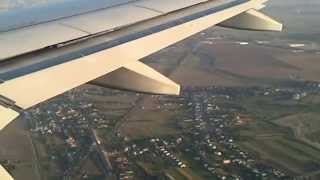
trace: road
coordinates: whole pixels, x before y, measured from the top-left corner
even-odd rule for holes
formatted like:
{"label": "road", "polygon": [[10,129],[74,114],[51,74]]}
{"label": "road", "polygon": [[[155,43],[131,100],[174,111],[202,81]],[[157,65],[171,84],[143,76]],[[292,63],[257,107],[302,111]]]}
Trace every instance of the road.
{"label": "road", "polygon": [[32,166],[34,170],[34,172],[36,176],[37,180],[43,180],[43,178],[41,176],[41,170],[40,166],[39,155],[34,141],[32,137],[31,138],[31,134],[32,133],[28,132],[27,136],[30,142],[31,148],[33,153],[32,160]]}

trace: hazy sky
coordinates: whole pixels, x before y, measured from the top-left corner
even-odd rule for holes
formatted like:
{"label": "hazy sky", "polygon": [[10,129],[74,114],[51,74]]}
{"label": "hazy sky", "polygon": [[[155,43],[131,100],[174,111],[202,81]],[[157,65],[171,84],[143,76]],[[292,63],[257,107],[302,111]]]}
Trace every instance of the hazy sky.
{"label": "hazy sky", "polygon": [[[13,8],[22,7],[33,5],[41,3],[46,3],[52,1],[52,2],[54,1],[58,1],[58,0],[0,0],[0,9],[4,10]],[[64,0],[60,0],[59,1],[63,1]]]}
{"label": "hazy sky", "polygon": [[[291,9],[289,8],[301,6],[305,8],[307,6],[315,10],[320,6],[320,1],[318,0],[270,0],[270,1],[268,4],[272,7],[280,7]],[[12,8],[25,6],[32,5],[40,3],[52,2],[59,1],[67,1],[65,0],[0,0],[0,8],[4,9],[8,8]]]}

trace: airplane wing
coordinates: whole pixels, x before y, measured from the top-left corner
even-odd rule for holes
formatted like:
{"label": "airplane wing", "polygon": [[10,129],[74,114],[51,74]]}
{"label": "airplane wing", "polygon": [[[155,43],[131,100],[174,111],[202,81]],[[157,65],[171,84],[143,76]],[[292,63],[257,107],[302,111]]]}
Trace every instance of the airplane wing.
{"label": "airplane wing", "polygon": [[[283,28],[281,24],[258,11],[267,0],[131,0],[69,0],[30,7],[22,9],[9,11],[0,13],[0,130],[17,117],[24,110],[53,97],[86,83],[90,83],[101,86],[148,93],[178,95],[180,90],[180,86],[141,62],[139,60],[160,50],[189,37],[210,27],[216,25],[232,28],[263,31],[279,31]],[[0,165],[1,179],[12,179]]]}
{"label": "airplane wing", "polygon": [[179,94],[180,86],[141,62],[139,60],[160,50],[215,25],[232,28],[263,31],[279,31],[283,28],[281,24],[258,11],[267,0],[132,0],[72,0],[65,2],[58,2],[0,13],[0,130],[17,117],[24,110],[53,97],[86,83],[90,83],[102,86],[148,93],[163,94]]}

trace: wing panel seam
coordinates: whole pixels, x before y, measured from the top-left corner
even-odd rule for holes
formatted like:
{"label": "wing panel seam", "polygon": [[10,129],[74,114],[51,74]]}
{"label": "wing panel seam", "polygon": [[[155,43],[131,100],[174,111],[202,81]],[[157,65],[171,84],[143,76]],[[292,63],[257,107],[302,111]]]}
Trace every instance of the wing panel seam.
{"label": "wing panel seam", "polygon": [[60,22],[56,23],[58,24],[65,27],[70,28],[77,31],[80,31],[89,35],[91,35],[91,33],[87,31],[72,25],[66,23]]}
{"label": "wing panel seam", "polygon": [[133,6],[144,9],[148,10],[162,14],[166,13],[165,12],[152,8],[141,5],[133,4]]}

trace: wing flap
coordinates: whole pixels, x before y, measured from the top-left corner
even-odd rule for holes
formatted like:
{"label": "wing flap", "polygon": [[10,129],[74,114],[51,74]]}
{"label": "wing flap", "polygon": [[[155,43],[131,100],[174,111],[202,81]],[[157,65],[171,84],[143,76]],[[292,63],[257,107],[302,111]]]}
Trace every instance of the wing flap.
{"label": "wing flap", "polygon": [[131,5],[122,5],[122,6],[111,8],[112,9],[102,10],[84,15],[72,17],[59,21],[58,22],[75,28],[80,29],[91,34],[96,34],[105,31],[112,31],[121,27],[148,19],[161,15],[161,13],[153,11],[148,9],[144,9]]}
{"label": "wing flap", "polygon": [[227,20],[219,24],[219,26],[237,29],[251,30],[260,31],[282,31],[283,26],[282,24],[258,11],[253,9],[251,9],[234,17]]}
{"label": "wing flap", "polygon": [[113,88],[145,93],[158,94],[179,95],[180,91],[180,86],[155,70],[139,61],[135,61],[137,62],[130,63],[122,68],[110,73],[95,80],[90,82],[92,84],[104,87],[109,87]]}
{"label": "wing flap", "polygon": [[[122,6],[101,10],[87,14],[76,16],[41,24],[31,26],[6,32],[0,33],[0,48],[1,52],[0,57],[0,61],[6,59],[24,54],[51,46],[69,42],[74,40],[83,39],[95,34],[106,31],[111,31],[117,28],[142,21],[142,20],[152,18],[159,15],[158,13],[130,5],[120,5]],[[115,17],[122,17],[120,18],[113,18]]]}
{"label": "wing flap", "polygon": [[19,113],[11,109],[4,106],[0,105],[0,130],[1,130],[7,126],[8,124],[19,116]]}
{"label": "wing flap", "polygon": [[11,31],[4,33],[0,33],[0,61],[4,59],[10,58],[19,55],[37,50],[53,45],[80,38],[84,36],[88,36],[89,34],[83,31],[80,31],[76,29],[60,24],[50,23],[52,24],[47,24],[39,26],[35,26],[31,28],[26,28],[22,30]]}
{"label": "wing flap", "polygon": [[180,9],[181,9],[194,5],[204,2],[209,1],[207,0],[175,0],[173,4],[172,1],[173,0],[160,0],[162,1],[156,0],[142,0],[134,3],[139,7],[142,7],[147,9],[151,9],[157,11],[157,12],[166,13]]}
{"label": "wing flap", "polygon": [[[1,31],[0,27],[0,61],[55,45],[62,43],[81,39],[85,39],[92,35],[108,32],[146,20],[151,19],[169,12],[181,9],[198,3],[205,0],[179,0],[180,2],[173,6],[172,1],[161,2],[162,5],[168,7],[172,7],[164,12],[143,6],[147,1],[145,2],[141,0],[136,1],[128,0],[127,3],[121,4],[106,8],[103,7],[94,11],[62,18],[61,17],[46,21],[38,21],[42,16],[46,16],[45,12],[41,14],[31,16],[28,23],[23,21],[23,16],[28,17],[28,14],[23,13],[12,16],[9,12],[9,15],[3,14],[0,16],[0,20],[8,22],[3,19],[6,17],[11,18],[14,23],[26,23],[28,25],[12,29]],[[78,6],[77,1],[74,1],[75,5],[63,10],[65,11],[73,11],[74,6]],[[37,11],[41,12],[45,10],[50,11],[48,7],[44,7],[48,9],[41,10],[37,9]],[[17,22],[15,22],[15,19],[22,20]]]}
{"label": "wing flap", "polygon": [[1,180],[14,180],[2,166],[0,164],[0,176]]}

